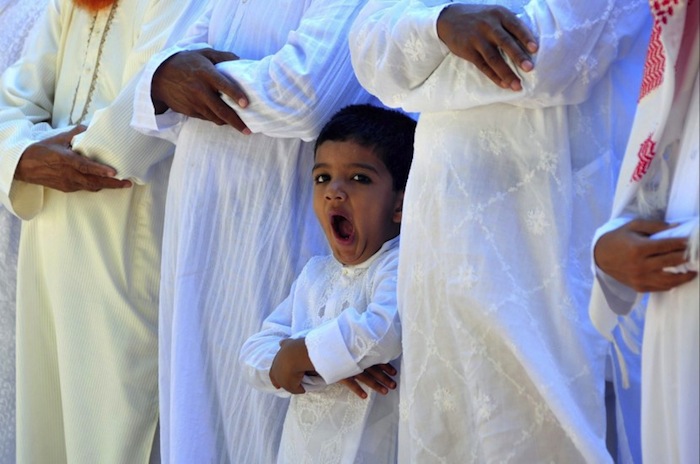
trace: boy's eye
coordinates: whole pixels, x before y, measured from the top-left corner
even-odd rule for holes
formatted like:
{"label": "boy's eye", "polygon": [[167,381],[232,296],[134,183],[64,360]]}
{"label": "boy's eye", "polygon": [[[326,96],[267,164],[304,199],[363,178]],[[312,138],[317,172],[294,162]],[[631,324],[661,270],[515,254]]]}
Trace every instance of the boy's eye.
{"label": "boy's eye", "polygon": [[363,174],[355,174],[352,178],[352,180],[365,184],[367,184],[371,183],[371,179],[367,176]]}
{"label": "boy's eye", "polygon": [[330,176],[326,174],[319,174],[314,177],[314,182],[315,184],[319,184],[327,182],[330,178]]}

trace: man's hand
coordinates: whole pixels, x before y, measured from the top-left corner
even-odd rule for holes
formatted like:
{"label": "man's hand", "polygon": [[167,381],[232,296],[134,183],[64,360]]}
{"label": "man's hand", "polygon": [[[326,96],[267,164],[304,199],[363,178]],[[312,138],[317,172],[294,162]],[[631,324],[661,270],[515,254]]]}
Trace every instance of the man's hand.
{"label": "man's hand", "polygon": [[389,376],[394,376],[398,373],[395,368],[389,364],[379,364],[366,369],[361,373],[338,382],[348,388],[359,397],[363,399],[367,399],[367,394],[358,382],[361,382],[373,390],[383,395],[396,388],[396,382]]}
{"label": "man's hand", "polygon": [[71,130],[35,143],[27,147],[21,156],[15,172],[14,178],[24,182],[41,185],[64,192],[87,191],[95,192],[104,189],[116,189],[132,187],[131,181],[115,179],[116,171],[112,168],[84,157],[72,150],[71,145],[72,138],[85,130],[85,126],[77,126]]}
{"label": "man's hand", "polygon": [[503,88],[518,91],[522,89],[520,80],[501,55],[500,49],[513,60],[525,73],[533,69],[529,54],[536,52],[538,47],[532,34],[513,13],[501,6],[485,6],[454,3],[444,9],[439,16],[437,23],[438,36],[454,54],[474,64],[483,73],[497,85]]}
{"label": "man's hand", "polygon": [[305,393],[305,389],[301,385],[304,374],[314,372],[314,367],[309,358],[304,338],[297,339],[285,339],[280,342],[280,349],[274,359],[270,371],[269,376],[272,383],[275,388],[282,388],[293,394],[300,394]]}
{"label": "man's hand", "polygon": [[229,125],[246,134],[251,133],[234,110],[222,100],[221,93],[227,95],[243,109],[248,105],[247,97],[236,83],[223,75],[214,67],[218,62],[238,60],[236,54],[210,49],[186,51],[175,54],[162,63],[153,76],[151,97],[158,115],[169,109],[185,115],[210,121],[218,125]]}
{"label": "man's hand", "polygon": [[675,274],[662,271],[666,267],[672,267],[684,263],[687,240],[683,238],[651,239],[650,236],[671,227],[666,222],[636,219],[621,227],[601,236],[595,246],[594,253],[595,262],[600,269],[621,283],[630,287],[639,292],[666,291],[685,283],[696,277],[697,273],[691,272],[680,274]]}

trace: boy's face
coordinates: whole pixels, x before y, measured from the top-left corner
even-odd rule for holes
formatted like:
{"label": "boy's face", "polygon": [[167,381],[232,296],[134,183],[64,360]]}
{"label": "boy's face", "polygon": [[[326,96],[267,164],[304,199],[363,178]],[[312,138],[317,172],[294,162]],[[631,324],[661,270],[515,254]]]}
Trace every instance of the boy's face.
{"label": "boy's face", "polygon": [[364,262],[379,250],[384,242],[398,235],[400,227],[403,191],[394,191],[392,176],[382,161],[369,149],[350,141],[344,142],[326,141],[317,148],[313,171],[314,187],[313,205],[315,213],[322,227],[335,258],[343,264],[352,265]]}

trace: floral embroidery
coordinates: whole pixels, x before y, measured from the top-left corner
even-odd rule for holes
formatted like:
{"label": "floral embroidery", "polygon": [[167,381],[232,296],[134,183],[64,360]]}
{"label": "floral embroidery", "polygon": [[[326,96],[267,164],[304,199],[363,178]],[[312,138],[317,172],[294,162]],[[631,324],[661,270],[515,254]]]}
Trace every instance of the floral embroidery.
{"label": "floral embroidery", "polygon": [[644,175],[647,171],[655,155],[655,143],[652,139],[651,133],[648,138],[641,144],[638,154],[639,161],[635,169],[631,180],[634,182],[638,182]]}
{"label": "floral embroidery", "polygon": [[478,390],[475,396],[476,408],[476,412],[477,418],[481,421],[486,421],[490,419],[495,409],[494,403],[492,399],[487,395]]}
{"label": "floral embroidery", "polygon": [[465,289],[471,289],[479,280],[473,267],[469,265],[465,265],[459,269],[458,274],[458,279],[463,285]]}
{"label": "floral embroidery", "polygon": [[419,37],[412,37],[406,44],[404,49],[408,57],[411,61],[418,62],[424,61],[426,57],[425,47],[423,43]]}
{"label": "floral embroidery", "polygon": [[445,412],[450,412],[456,410],[456,402],[454,396],[451,391],[443,387],[439,387],[439,388],[435,390],[433,398],[436,406],[440,411]]}
{"label": "floral embroidery", "polygon": [[528,228],[533,234],[538,235],[542,235],[545,231],[549,224],[542,210],[537,209],[528,211],[526,219],[526,223]]}
{"label": "floral embroidery", "polygon": [[481,130],[479,133],[479,144],[484,151],[499,155],[503,154],[506,147],[506,142],[502,132],[498,130]]}

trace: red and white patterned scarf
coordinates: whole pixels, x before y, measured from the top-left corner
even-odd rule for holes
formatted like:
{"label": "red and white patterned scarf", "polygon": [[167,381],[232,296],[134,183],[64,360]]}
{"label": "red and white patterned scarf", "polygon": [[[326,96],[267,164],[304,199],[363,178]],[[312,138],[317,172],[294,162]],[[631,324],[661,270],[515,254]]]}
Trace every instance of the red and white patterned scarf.
{"label": "red and white patterned scarf", "polygon": [[686,69],[693,39],[698,33],[698,18],[700,14],[698,7],[698,0],[651,0],[650,5],[654,20],[654,24],[647,53],[641,89],[635,118],[622,165],[611,217],[617,217],[636,194],[640,184],[657,154],[663,153],[668,142],[674,140],[674,134],[669,134],[671,110],[679,80],[686,76]]}
{"label": "red and white patterned scarf", "polygon": [[[697,71],[689,68],[689,61],[694,62],[690,66],[697,67],[697,60],[689,60],[693,53],[697,53],[698,22],[700,15],[698,0],[649,0],[654,23],[646,58],[643,79],[637,108],[621,169],[612,210],[612,219],[622,215],[626,207],[634,202],[640,207],[640,198],[645,196],[643,185],[647,182],[653,184],[664,167],[662,157],[666,148],[678,139],[682,125],[679,121],[687,112],[678,110],[684,105],[677,95],[683,83],[690,77],[694,78]],[[623,386],[627,387],[628,381],[626,363],[612,332],[621,320],[609,307],[597,281],[593,285],[589,314],[594,326],[613,343],[620,364]],[[627,326],[623,325],[623,338],[629,339],[629,332],[635,332],[634,322]],[[656,189],[664,202],[667,186]],[[664,220],[663,216],[654,218]]]}

